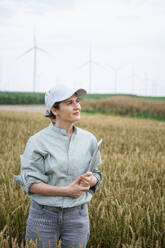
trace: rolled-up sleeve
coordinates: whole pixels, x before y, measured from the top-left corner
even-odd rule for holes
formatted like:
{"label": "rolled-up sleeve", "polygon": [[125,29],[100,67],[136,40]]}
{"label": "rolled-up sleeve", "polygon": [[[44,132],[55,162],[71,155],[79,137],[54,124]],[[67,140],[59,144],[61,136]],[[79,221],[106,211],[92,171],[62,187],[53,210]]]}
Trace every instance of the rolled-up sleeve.
{"label": "rolled-up sleeve", "polygon": [[[95,186],[91,187],[89,190],[90,193],[95,193],[102,181],[102,174],[100,170],[98,169],[102,162],[101,157],[100,151],[98,151],[95,164],[94,168],[92,172],[95,177],[97,178],[97,182]],[[97,142],[95,139],[95,148],[97,144],[96,142]]]}
{"label": "rolled-up sleeve", "polygon": [[14,180],[19,184],[23,186],[24,190],[28,195],[30,186],[34,183],[44,182],[47,183],[48,181],[48,176],[45,175],[44,160],[44,155],[36,143],[31,137],[28,141],[23,155],[20,156],[21,166],[21,174],[19,175],[14,176]]}

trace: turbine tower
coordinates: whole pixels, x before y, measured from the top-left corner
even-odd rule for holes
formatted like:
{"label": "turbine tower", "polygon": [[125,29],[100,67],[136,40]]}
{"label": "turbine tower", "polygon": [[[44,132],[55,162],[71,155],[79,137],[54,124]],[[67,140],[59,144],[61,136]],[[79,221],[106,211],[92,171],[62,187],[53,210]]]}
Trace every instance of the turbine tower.
{"label": "turbine tower", "polygon": [[118,72],[123,69],[126,65],[121,66],[117,67],[112,66],[108,64],[106,65],[114,71],[114,90],[115,94],[117,94],[118,86]]}
{"label": "turbine tower", "polygon": [[18,59],[24,56],[32,51],[34,52],[33,55],[33,92],[36,92],[36,87],[37,71],[37,51],[43,52],[44,53],[48,53],[47,51],[37,46],[35,31],[34,30],[33,37],[33,47],[24,52],[21,56],[18,57]]}
{"label": "turbine tower", "polygon": [[130,75],[128,77],[131,81],[131,92],[132,94],[136,94],[136,90],[137,90],[135,87],[136,81],[134,80],[139,79],[141,78],[134,72],[134,65],[132,65],[132,71]]}
{"label": "turbine tower", "polygon": [[[153,78],[148,77],[148,73],[145,72],[144,75],[145,89],[145,94],[146,96],[151,94],[152,93],[153,95],[157,95],[157,87],[158,85],[156,83],[157,80],[151,79]],[[147,90],[150,89],[150,92]]]}
{"label": "turbine tower", "polygon": [[92,64],[94,64],[100,67],[101,68],[105,69],[105,67],[101,65],[97,62],[93,60],[92,59],[92,47],[90,43],[89,50],[89,57],[88,61],[87,61],[78,67],[80,69],[88,65],[89,65],[89,93],[92,93]]}
{"label": "turbine tower", "polygon": [[145,83],[144,87],[145,85],[144,92],[145,96],[149,95],[148,94],[148,92],[149,80],[150,80],[147,73],[144,73],[144,79]]}

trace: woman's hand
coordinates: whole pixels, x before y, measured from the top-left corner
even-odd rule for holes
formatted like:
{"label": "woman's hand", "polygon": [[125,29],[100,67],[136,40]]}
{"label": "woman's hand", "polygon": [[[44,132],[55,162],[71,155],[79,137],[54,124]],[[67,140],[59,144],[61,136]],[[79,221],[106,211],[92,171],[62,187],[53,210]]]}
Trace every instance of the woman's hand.
{"label": "woman's hand", "polygon": [[82,186],[87,186],[91,187],[95,186],[98,180],[97,179],[92,173],[93,172],[89,172],[85,173],[85,174],[80,176],[81,179],[80,184]]}
{"label": "woman's hand", "polygon": [[75,198],[79,198],[83,193],[89,190],[89,188],[94,186],[97,182],[97,178],[94,176],[93,176],[91,172],[88,172],[80,176],[68,186],[57,186],[49,185],[43,182],[35,183],[32,184],[29,189],[29,193],[34,194],[36,194],[48,196],[67,196]]}
{"label": "woman's hand", "polygon": [[81,183],[81,182],[84,177],[84,175],[83,175],[79,177],[78,177],[75,181],[66,187],[67,192],[67,196],[73,197],[74,198],[78,198],[85,192],[89,190],[90,186],[88,183]]}

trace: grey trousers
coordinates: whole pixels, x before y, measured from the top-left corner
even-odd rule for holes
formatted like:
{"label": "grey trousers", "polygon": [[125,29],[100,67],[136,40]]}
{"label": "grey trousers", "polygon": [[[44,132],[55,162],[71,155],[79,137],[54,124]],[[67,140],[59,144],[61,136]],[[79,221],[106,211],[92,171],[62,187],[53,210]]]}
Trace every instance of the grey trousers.
{"label": "grey trousers", "polygon": [[84,205],[68,208],[61,208],[41,205],[32,200],[31,204],[28,218],[27,223],[25,240],[31,240],[36,241],[37,237],[37,233],[38,231],[40,242],[39,247],[49,248],[54,248],[55,242],[55,237],[58,243],[61,239],[61,248],[71,248],[69,247],[78,248],[82,247],[85,248],[87,244],[89,236],[89,222],[88,209],[87,204],[82,204]]}

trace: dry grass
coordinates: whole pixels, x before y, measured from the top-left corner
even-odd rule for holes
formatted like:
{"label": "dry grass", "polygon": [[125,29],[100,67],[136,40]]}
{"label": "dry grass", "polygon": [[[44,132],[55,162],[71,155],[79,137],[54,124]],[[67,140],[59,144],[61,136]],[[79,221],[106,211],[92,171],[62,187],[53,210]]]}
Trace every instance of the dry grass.
{"label": "dry grass", "polygon": [[116,96],[110,98],[95,100],[88,99],[84,99],[81,103],[83,110],[88,112],[92,112],[111,113],[121,115],[127,115],[135,117],[155,118],[165,120],[165,101],[158,101],[147,99],[129,97],[121,96]]}
{"label": "dry grass", "polygon": [[[88,246],[90,248],[115,248],[119,247],[124,248],[148,248],[165,247],[165,151],[165,123],[161,122],[157,122],[99,115],[89,116],[83,115],[82,119],[78,126],[93,132],[98,139],[103,138],[103,144],[101,150],[103,163],[101,167],[104,179],[100,188],[89,204],[89,210],[91,222],[91,234]],[[48,125],[49,121],[40,113],[9,112],[0,111],[0,164],[1,168],[0,181],[0,247],[5,248],[11,247],[13,248],[24,247],[23,243],[29,204],[29,200],[20,186],[16,185],[13,179],[13,175],[19,173],[20,165],[19,155],[23,153],[26,142],[29,137],[37,131]],[[26,248],[37,247],[33,244],[27,244]]]}

